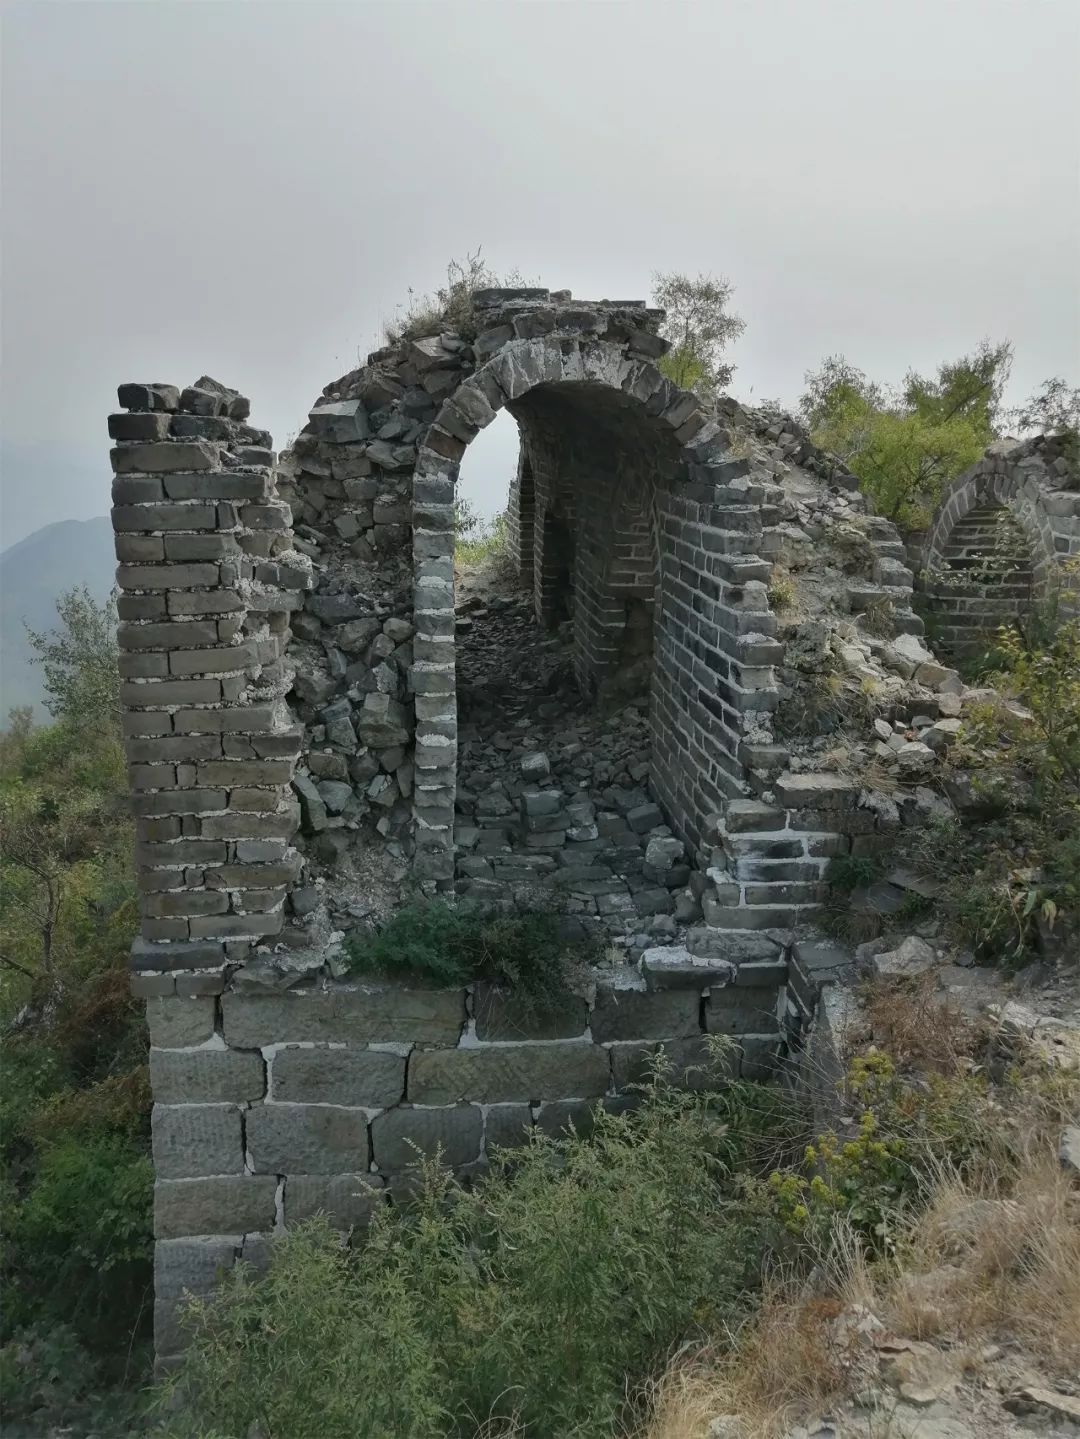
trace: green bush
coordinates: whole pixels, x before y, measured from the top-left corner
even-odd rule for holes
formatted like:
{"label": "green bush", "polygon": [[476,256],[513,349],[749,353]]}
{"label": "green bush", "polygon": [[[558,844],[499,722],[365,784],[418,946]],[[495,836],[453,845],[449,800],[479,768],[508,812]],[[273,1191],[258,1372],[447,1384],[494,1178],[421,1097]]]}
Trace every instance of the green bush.
{"label": "green bush", "polygon": [[42,1150],[30,1188],[18,1203],[8,1194],[9,1212],[4,1215],[5,1328],[49,1321],[67,1324],[91,1351],[104,1354],[145,1327],[152,1296],[152,1165],[142,1145],[116,1135],[89,1139],[67,1138]]}
{"label": "green bush", "polygon": [[345,1250],[324,1223],[306,1225],[276,1244],[268,1278],[259,1282],[242,1269],[228,1280],[220,1297],[196,1305],[194,1343],[177,1385],[174,1436],[202,1436],[208,1427],[231,1439],[257,1431],[266,1439],[352,1439],[356,1435],[473,1436],[480,1425],[535,1436],[610,1436],[627,1416],[627,1393],[659,1369],[673,1344],[734,1320],[759,1271],[763,1233],[736,1192],[733,1175],[738,1166],[760,1161],[786,1123],[782,1096],[740,1084],[717,1096],[679,1092],[660,1074],[647,1086],[636,1113],[612,1114],[598,1106],[592,1135],[557,1140],[538,1135],[469,1191],[432,1165],[423,1166],[418,1197],[409,1207],[381,1211],[359,1251]]}
{"label": "green bush", "polygon": [[402,908],[375,935],[350,940],[348,947],[351,971],[423,980],[446,987],[459,986],[478,978],[491,979],[512,988],[526,1005],[542,1011],[556,1004],[574,984],[593,946],[564,938],[560,916],[543,911],[507,914],[464,903],[456,906],[437,901],[420,901]]}

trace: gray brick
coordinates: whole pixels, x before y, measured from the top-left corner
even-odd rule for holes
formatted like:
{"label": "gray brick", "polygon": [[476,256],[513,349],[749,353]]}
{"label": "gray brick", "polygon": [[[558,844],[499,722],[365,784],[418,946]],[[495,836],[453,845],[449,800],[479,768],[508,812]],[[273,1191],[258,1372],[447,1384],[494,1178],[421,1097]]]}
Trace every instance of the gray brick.
{"label": "gray brick", "polygon": [[213,620],[205,621],[178,621],[159,624],[121,624],[118,629],[118,642],[121,648],[134,651],[186,647],[201,645],[216,645],[218,641],[217,622]]}
{"label": "gray brick", "polygon": [[169,434],[170,417],[166,412],[157,413],[123,413],[113,414],[108,417],[108,431],[110,438],[122,441],[137,441],[150,442],[163,439]]}
{"label": "gray brick", "polygon": [[113,478],[111,496],[113,504],[122,504],[161,501],[164,497],[163,485],[160,479],[138,476]]}
{"label": "gray brick", "polygon": [[475,1105],[464,1104],[440,1108],[397,1107],[374,1119],[371,1126],[374,1160],[383,1171],[390,1172],[415,1166],[419,1156],[433,1157],[439,1149],[445,1164],[454,1167],[470,1163],[479,1158],[484,1125],[482,1111]]}
{"label": "gray brick", "polygon": [[287,1225],[292,1225],[319,1214],[324,1214],[334,1228],[342,1230],[365,1225],[385,1201],[382,1177],[371,1173],[325,1175],[290,1175],[286,1177],[284,1197],[284,1217]]}
{"label": "gray brick", "polygon": [[284,922],[284,917],[280,908],[271,913],[252,913],[224,915],[195,916],[189,922],[191,938],[216,937],[224,939],[240,938],[253,939],[280,933]]}
{"label": "gray brick", "polygon": [[235,1106],[190,1104],[166,1105],[154,1104],[152,1118],[153,1155],[156,1175],[160,1179],[243,1173],[244,1168],[243,1138],[240,1111]]}
{"label": "gray brick", "polygon": [[594,1126],[594,1116],[596,1101],[571,1101],[555,1100],[541,1104],[536,1121],[536,1128],[551,1138],[564,1138],[569,1136],[572,1127],[577,1134],[583,1136],[590,1134]]}
{"label": "gray brick", "polygon": [[292,778],[293,766],[292,761],[278,760],[245,761],[241,760],[221,760],[200,764],[198,768],[198,784],[209,786],[252,786],[288,784]]}
{"label": "gray brick", "polygon": [[220,703],[222,694],[220,681],[211,679],[201,680],[152,680],[146,684],[125,683],[121,685],[121,703],[132,708],[156,706]]}
{"label": "gray brick", "polygon": [[165,556],[164,542],[162,536],[138,534],[116,534],[114,538],[114,549],[118,561],[135,564],[161,562]]}
{"label": "gray brick", "polygon": [[219,580],[219,567],[215,564],[190,564],[129,566],[120,564],[117,569],[117,582],[122,590],[169,590],[216,586]]}
{"label": "gray brick", "polygon": [[180,1104],[231,1102],[262,1099],[264,1091],[264,1064],[260,1055],[220,1049],[168,1050],[152,1048],[150,1052],[150,1071],[155,1103]]}
{"label": "gray brick", "polygon": [[674,989],[655,992],[609,989],[599,989],[590,1022],[594,1041],[601,1042],[639,1038],[676,1038],[691,1037],[700,1034],[700,996],[694,989]]}
{"label": "gray brick", "polygon": [[122,679],[163,678],[168,675],[168,663],[166,654],[150,653],[127,653],[121,652],[118,657],[118,671]]}
{"label": "gray brick", "polygon": [[112,528],[117,532],[143,532],[211,530],[217,528],[217,512],[214,506],[160,503],[125,506],[114,506],[111,513]]}
{"label": "gray brick", "polygon": [[405,1056],[385,1052],[341,1048],[297,1049],[285,1048],[276,1052],[271,1064],[271,1093],[274,1100],[282,1102],[325,1103],[361,1106],[372,1109],[389,1107],[401,1102],[405,1087]]}
{"label": "gray brick", "polygon": [[215,468],[218,461],[217,447],[203,441],[186,442],[168,442],[149,444],[135,444],[114,448],[111,452],[112,467],[116,474],[143,473],[155,474],[178,471],[203,471]]}
{"label": "gray brick", "polygon": [[211,499],[220,500],[237,500],[260,499],[270,495],[269,473],[238,473],[225,471],[217,473],[201,474],[168,474],[164,480],[165,493],[173,500]]}
{"label": "gray brick", "polygon": [[606,1052],[588,1043],[553,1041],[518,1045],[504,1044],[487,1048],[416,1051],[410,1057],[407,1087],[408,1098],[415,1103],[438,1105],[464,1101],[493,1102],[599,1096],[607,1090],[611,1078]]}
{"label": "gray brick", "polygon": [[184,736],[163,735],[158,738],[132,738],[125,741],[124,747],[127,758],[131,763],[175,763],[211,759],[221,754],[221,738],[214,735]]}
{"label": "gray brick", "polygon": [[283,994],[265,995],[228,994],[222,1000],[226,1041],[245,1049],[267,1044],[309,1041],[356,1044],[399,1041],[426,1044],[456,1044],[465,1020],[464,991],[447,990],[411,990],[388,986],[368,989],[335,989],[325,992],[291,990]]}
{"label": "gray brick", "polygon": [[175,733],[179,734],[188,733],[233,733],[258,734],[271,732],[275,721],[274,710],[269,705],[250,705],[221,710],[177,710],[173,717]]}
{"label": "gray brick", "polygon": [[188,970],[215,966],[223,963],[224,957],[221,945],[207,942],[193,942],[155,943],[147,939],[137,938],[132,945],[131,964],[136,971],[166,971],[180,969]]}
{"label": "gray brick", "polygon": [[249,641],[244,643],[214,649],[172,650],[169,655],[169,667],[172,674],[180,676],[191,674],[208,674],[244,670],[256,661],[255,645]]}
{"label": "gray brick", "polygon": [[200,1045],[210,1038],[214,1031],[215,1003],[213,998],[158,998],[147,1002],[147,1017],[152,1045],[161,1048],[181,1048]]}
{"label": "gray brick", "polygon": [[256,1172],[283,1174],[327,1174],[356,1173],[366,1170],[370,1161],[366,1112],[362,1109],[335,1106],[272,1103],[254,1107],[248,1111],[246,1129],[248,1149]]}
{"label": "gray brick", "polygon": [[155,1186],[154,1219],[156,1237],[160,1239],[179,1238],[194,1235],[215,1235],[267,1231],[273,1229],[275,1218],[276,1178],[268,1175],[239,1175],[175,1180],[158,1180]]}
{"label": "gray brick", "polygon": [[213,533],[185,534],[166,534],[163,540],[165,557],[172,562],[230,560],[239,555],[239,547],[236,537],[229,533]]}

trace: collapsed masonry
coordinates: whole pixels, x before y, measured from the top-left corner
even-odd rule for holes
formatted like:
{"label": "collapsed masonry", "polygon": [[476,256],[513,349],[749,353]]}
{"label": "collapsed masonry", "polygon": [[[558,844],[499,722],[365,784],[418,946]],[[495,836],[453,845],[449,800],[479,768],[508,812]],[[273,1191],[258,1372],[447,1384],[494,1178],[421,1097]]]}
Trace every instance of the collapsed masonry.
{"label": "collapsed masonry", "polygon": [[[721,402],[713,414],[660,374],[659,313],[637,302],[573,303],[565,293],[520,289],[476,294],[468,330],[402,340],[326,389],[294,447],[275,464],[269,436],[247,424],[248,401],[205,376],[190,388],[125,384],[111,420],[125,731],[136,823],[143,931],[133,953],[136,991],[148,998],[155,1111],[158,1354],[176,1354],[181,1292],[204,1290],[236,1255],[258,1256],[273,1231],[321,1208],[345,1231],[405,1185],[415,1150],[439,1147],[462,1176],[481,1171],[493,1147],[581,1118],[592,1101],[622,1104],[646,1054],[662,1042],[691,1083],[709,1033],[731,1033],[743,1074],[765,1076],[796,1037],[802,1009],[785,981],[791,935],[813,919],[831,857],[887,850],[896,831],[941,803],[927,781],[958,713],[963,685],[923,647],[903,546],[893,526],[869,514],[852,477],[789,418]],[[569,925],[605,934],[613,958],[563,1013],[536,1018],[487,985],[440,992],[351,979],[343,941],[393,910],[408,887],[506,905],[557,905]],[[522,437],[509,514],[518,594],[477,595],[454,569],[454,487],[468,442],[505,407]],[[836,741],[874,710],[873,757],[891,775],[887,794],[866,785]],[[1057,522],[1076,548],[1076,508]]]}

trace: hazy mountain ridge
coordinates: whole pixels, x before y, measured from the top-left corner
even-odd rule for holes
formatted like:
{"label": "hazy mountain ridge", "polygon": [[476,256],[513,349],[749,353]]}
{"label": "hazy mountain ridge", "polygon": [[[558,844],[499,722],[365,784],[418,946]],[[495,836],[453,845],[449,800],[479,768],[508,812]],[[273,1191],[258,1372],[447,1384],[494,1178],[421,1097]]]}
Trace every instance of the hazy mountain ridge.
{"label": "hazy mountain ridge", "polygon": [[0,726],[6,723],[8,711],[15,706],[34,705],[38,718],[47,718],[42,706],[42,674],[33,663],[25,626],[38,630],[53,628],[57,622],[56,599],[67,590],[85,583],[96,600],[105,600],[116,580],[113,536],[109,519],[103,516],[88,520],[61,520],[45,526],[0,552]]}

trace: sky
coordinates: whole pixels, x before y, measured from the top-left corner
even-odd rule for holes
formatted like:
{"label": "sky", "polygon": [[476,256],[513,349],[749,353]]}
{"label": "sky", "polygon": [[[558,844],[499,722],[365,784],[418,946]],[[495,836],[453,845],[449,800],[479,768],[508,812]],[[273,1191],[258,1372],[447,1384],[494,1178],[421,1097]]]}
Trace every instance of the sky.
{"label": "sky", "polygon": [[[733,352],[739,398],[797,401],[805,371],[836,351],[883,381],[964,353],[985,336],[1014,342],[1013,398],[1055,373],[1080,383],[1080,5],[1073,0],[349,0],[28,0],[3,7],[2,546],[51,521],[108,511],[107,417],[120,381],[190,382],[206,372],[252,397],[252,418],[285,445],[324,386],[362,359],[399,302],[438,285],[449,259],[481,248],[490,265],[589,298],[647,297],[655,270],[726,275],[747,328]],[[509,418],[466,456],[467,493],[487,513],[503,505],[517,447]]]}

